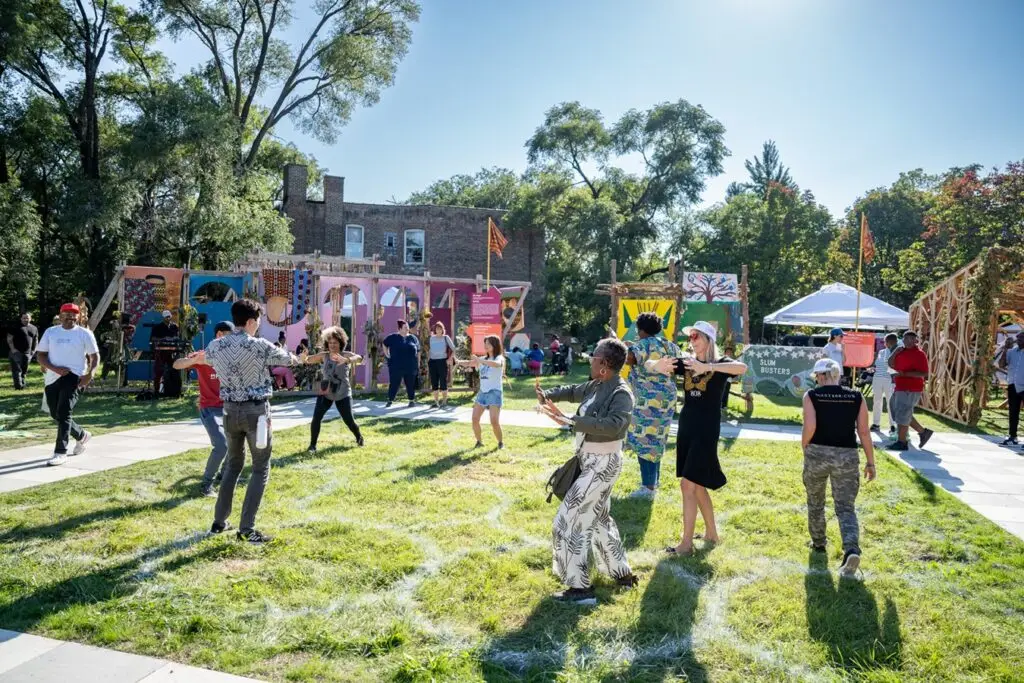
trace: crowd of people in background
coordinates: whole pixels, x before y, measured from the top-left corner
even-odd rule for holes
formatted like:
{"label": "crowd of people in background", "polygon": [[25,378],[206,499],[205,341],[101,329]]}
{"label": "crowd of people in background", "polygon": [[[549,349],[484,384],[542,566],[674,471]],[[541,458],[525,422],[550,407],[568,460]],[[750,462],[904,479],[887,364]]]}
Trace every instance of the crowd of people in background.
{"label": "crowd of people in background", "polygon": [[[676,416],[679,378],[683,390],[676,435],[676,471],[681,497],[681,530],[678,542],[665,549],[671,555],[690,555],[698,538],[709,549],[720,542],[711,494],[728,483],[717,453],[730,384],[747,371],[729,343],[720,353],[717,327],[703,320],[683,329],[686,351],[665,336],[659,316],[645,312],[636,319],[637,340],[627,345],[610,334],[589,353],[589,381],[543,390],[535,379],[538,410],[575,435],[573,448],[580,472],[562,499],[552,527],[552,571],[567,586],[555,598],[582,605],[596,602],[586,560],[592,553],[599,568],[626,590],[636,585],[611,510],[611,492],[622,470],[625,450],[637,457],[641,486],[630,497],[652,499],[660,489],[660,466]],[[242,299],[232,305],[232,321],[218,322],[208,347],[168,364],[175,371],[195,371],[199,387],[198,413],[212,444],[200,483],[200,494],[216,498],[211,533],[228,531],[236,485],[248,450],[253,461],[236,537],[252,544],[267,543],[271,537],[256,528],[256,518],[269,478],[272,437],[269,399],[275,389],[295,387],[294,368],[320,365],[308,452],[316,455],[323,419],[333,405],[360,447],[365,443],[353,411],[353,370],[365,359],[349,349],[349,337],[342,327],[329,326],[313,344],[302,338],[294,355],[288,351],[283,331],[275,344],[257,336],[263,311],[257,302]],[[885,448],[907,451],[911,429],[923,449],[934,434],[914,417],[931,369],[915,332],[886,335],[869,369],[873,403],[870,419],[864,394],[854,389],[851,374],[844,367],[844,330],[835,328],[812,370],[813,386],[803,397],[801,438],[810,546],[815,553],[826,551],[825,488],[830,485],[843,545],[841,576],[855,576],[861,561],[856,501],[860,485],[860,449],[865,452],[864,479],[869,482],[877,477],[871,431],[881,431],[884,411],[894,441]],[[41,336],[27,313],[6,334],[15,389],[23,391],[30,361],[35,358],[46,374],[43,404],[59,428],[50,465],[59,465],[84,451],[92,435],[74,420],[74,410],[83,389],[89,386],[100,358],[93,332],[78,324],[80,312],[76,304],[65,304],[53,324]],[[476,372],[479,382],[470,418],[477,448],[484,446],[481,419],[487,412],[498,450],[504,447],[501,413],[507,375],[541,374],[547,356],[538,343],[506,352],[499,336],[486,336],[483,354],[457,359],[457,346],[441,322],[433,324],[426,351],[432,408],[446,408],[453,368]],[[381,343],[390,376],[386,404],[390,408],[404,384],[410,407],[414,405],[420,368],[420,341],[403,319]],[[1008,382],[1009,433],[1002,445],[1018,445],[1019,414],[1024,397],[1024,332],[1008,339],[996,359]],[[550,372],[568,374],[571,346],[552,336]],[[152,334],[169,337],[178,333],[168,311]],[[559,402],[579,404],[572,417],[560,411]],[[695,534],[698,513],[704,524],[704,534]]]}

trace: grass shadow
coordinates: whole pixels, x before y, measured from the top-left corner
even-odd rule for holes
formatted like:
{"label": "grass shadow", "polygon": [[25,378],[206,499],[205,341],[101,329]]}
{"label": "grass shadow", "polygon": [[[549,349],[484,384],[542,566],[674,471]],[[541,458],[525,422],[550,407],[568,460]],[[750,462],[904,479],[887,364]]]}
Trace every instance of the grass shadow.
{"label": "grass shadow", "polygon": [[880,621],[877,600],[861,580],[838,579],[838,585],[827,564],[827,554],[810,551],[809,566],[805,577],[807,625],[810,637],[827,647],[830,660],[834,665],[854,674],[881,669],[900,672],[903,662],[899,616],[895,604],[887,598],[884,612]]}
{"label": "grass shadow", "polygon": [[550,597],[542,599],[518,629],[491,643],[483,652],[482,676],[486,682],[495,683],[525,679],[531,681],[564,681],[562,672],[568,656],[571,637],[582,617],[592,612],[596,608],[563,604]]}
{"label": "grass shadow", "polygon": [[630,550],[640,547],[650,523],[654,505],[654,497],[639,498],[623,497],[621,498],[613,498],[611,506],[624,548]]}
{"label": "grass shadow", "polygon": [[[498,449],[472,448],[466,448],[455,452],[441,459],[427,464],[400,468],[409,472],[408,479],[413,480],[422,478],[431,479],[438,477],[454,468],[470,464],[477,460],[483,455],[494,452]],[[468,453],[473,455],[469,457],[462,457]]]}
{"label": "grass shadow", "polygon": [[34,526],[15,526],[0,535],[0,544],[16,542],[36,538],[56,539],[81,527],[98,522],[122,518],[131,515],[170,511],[191,500],[199,498],[197,485],[199,476],[182,478],[167,488],[178,495],[160,501],[144,503],[135,503],[105,508],[61,520],[50,524]]}
{"label": "grass shadow", "polygon": [[0,606],[0,623],[6,628],[25,632],[31,630],[47,617],[83,605],[102,603],[112,599],[120,599],[132,594],[152,570],[143,567],[155,567],[161,571],[173,572],[193,562],[218,556],[224,550],[218,545],[211,545],[198,552],[185,554],[166,562],[159,562],[162,557],[191,548],[205,539],[205,534],[196,533],[184,539],[164,543],[124,562],[50,584]]}
{"label": "grass shadow", "polygon": [[697,658],[694,651],[694,640],[700,592],[712,578],[715,569],[706,561],[709,549],[698,549],[693,556],[682,558],[666,556],[656,566],[645,588],[639,611],[639,617],[632,631],[633,658],[625,672],[620,670],[603,677],[602,682],[650,682],[679,679],[699,683],[710,681],[707,669]]}

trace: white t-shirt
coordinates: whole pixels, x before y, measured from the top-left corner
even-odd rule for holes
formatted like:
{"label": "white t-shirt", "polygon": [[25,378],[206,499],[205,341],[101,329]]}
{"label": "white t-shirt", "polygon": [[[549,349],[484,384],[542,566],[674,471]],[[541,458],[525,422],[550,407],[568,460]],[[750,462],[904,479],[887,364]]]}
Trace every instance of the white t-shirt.
{"label": "white t-shirt", "polygon": [[502,382],[504,366],[505,361],[504,356],[492,359],[485,359],[500,363],[499,367],[492,367],[481,364],[479,367],[480,379],[480,393],[484,393],[492,390],[502,391],[503,386]]}
{"label": "white t-shirt", "polygon": [[91,330],[77,325],[71,329],[66,329],[61,326],[54,326],[47,329],[37,347],[37,351],[47,353],[49,364],[56,367],[64,367],[69,369],[74,375],[81,376],[85,373],[87,366],[86,355],[99,353],[96,340]]}
{"label": "white t-shirt", "polygon": [[825,357],[830,358],[838,363],[842,367],[844,362],[843,355],[843,350],[841,345],[831,342],[822,347]]}

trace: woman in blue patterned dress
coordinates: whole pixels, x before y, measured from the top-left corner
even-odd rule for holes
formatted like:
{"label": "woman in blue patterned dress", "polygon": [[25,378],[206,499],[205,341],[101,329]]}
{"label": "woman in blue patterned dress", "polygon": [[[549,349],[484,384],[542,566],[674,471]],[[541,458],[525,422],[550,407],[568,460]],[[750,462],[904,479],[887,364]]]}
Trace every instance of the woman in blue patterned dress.
{"label": "woman in blue patterned dress", "polygon": [[674,358],[679,356],[679,349],[674,343],[659,335],[662,330],[662,321],[655,313],[648,312],[638,315],[636,322],[638,341],[630,347],[626,362],[630,368],[628,380],[636,400],[630,428],[627,435],[627,448],[637,454],[641,475],[641,487],[633,493],[632,497],[652,497],[656,492],[660,475],[660,462],[664,452],[675,413],[676,397],[676,386],[674,378],[645,368],[645,363],[666,356]]}

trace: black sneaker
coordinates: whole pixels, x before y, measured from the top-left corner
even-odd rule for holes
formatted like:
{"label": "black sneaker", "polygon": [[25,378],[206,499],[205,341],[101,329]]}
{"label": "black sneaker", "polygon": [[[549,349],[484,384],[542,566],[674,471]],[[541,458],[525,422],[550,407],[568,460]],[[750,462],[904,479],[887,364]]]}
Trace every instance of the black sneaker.
{"label": "black sneaker", "polygon": [[897,434],[897,430],[896,426],[890,426],[889,434],[891,435],[895,435]]}
{"label": "black sneaker", "polygon": [[597,606],[597,598],[594,589],[592,587],[584,589],[570,588],[564,591],[554,594],[553,598],[560,602],[584,606]]}
{"label": "black sneaker", "polygon": [[216,494],[213,483],[202,483],[200,486],[200,492],[203,497],[215,497]]}
{"label": "black sneaker", "polygon": [[236,534],[236,538],[255,545],[260,545],[268,543],[273,540],[271,536],[265,534],[255,529],[246,532],[238,531]]}
{"label": "black sneaker", "polygon": [[933,430],[929,429],[925,429],[919,436],[919,448],[923,449],[927,443],[931,438],[934,434]]}
{"label": "black sneaker", "polygon": [[825,544],[817,545],[812,542],[809,543],[809,546],[814,552],[823,553],[827,552],[827,548]]}
{"label": "black sneaker", "polygon": [[639,584],[639,579],[633,574],[631,573],[625,576],[617,578],[616,582],[619,587],[624,589],[629,590],[635,587]]}
{"label": "black sneaker", "polygon": [[503,442],[499,442],[497,447],[499,450],[503,450],[505,448]]}
{"label": "black sneaker", "polygon": [[315,455],[317,451],[317,447],[314,445],[312,445],[308,447],[307,452],[308,454],[312,454]]}
{"label": "black sneaker", "polygon": [[365,443],[364,438],[361,436],[357,438],[356,442],[358,447],[363,447]]}
{"label": "black sneaker", "polygon": [[844,555],[843,562],[839,569],[840,576],[844,578],[855,578],[860,564],[860,553],[859,549],[850,549]]}
{"label": "black sneaker", "polygon": [[1006,446],[1015,446],[1019,445],[1017,438],[1013,437],[1009,437],[1002,441],[999,445]]}
{"label": "black sneaker", "polygon": [[219,534],[224,532],[233,528],[229,521],[223,524],[219,524],[214,522],[210,529],[210,534]]}
{"label": "black sneaker", "polygon": [[909,446],[906,442],[896,441],[886,446],[886,450],[895,451],[905,451],[909,450]]}
{"label": "black sneaker", "polygon": [[385,408],[390,408],[392,405],[392,401],[387,401],[385,405]]}
{"label": "black sneaker", "polygon": [[870,431],[875,432],[880,432],[881,430],[880,425],[875,424],[870,426]]}
{"label": "black sneaker", "polygon": [[415,407],[415,401],[409,401],[408,403],[408,407],[411,408]]}

